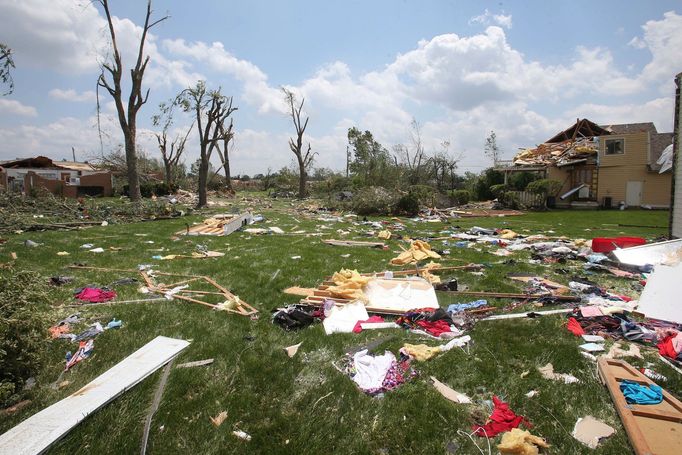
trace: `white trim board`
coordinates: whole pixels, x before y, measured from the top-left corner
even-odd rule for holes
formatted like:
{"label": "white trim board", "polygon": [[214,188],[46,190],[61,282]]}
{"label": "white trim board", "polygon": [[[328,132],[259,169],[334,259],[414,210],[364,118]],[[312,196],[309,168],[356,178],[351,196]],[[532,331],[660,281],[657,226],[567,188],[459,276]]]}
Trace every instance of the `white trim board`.
{"label": "white trim board", "polygon": [[67,397],[35,414],[0,436],[0,454],[31,455],[42,453],[76,426],[89,415],[134,386],[153,373],[173,358],[189,345],[188,341],[160,336],[154,339],[79,390]]}

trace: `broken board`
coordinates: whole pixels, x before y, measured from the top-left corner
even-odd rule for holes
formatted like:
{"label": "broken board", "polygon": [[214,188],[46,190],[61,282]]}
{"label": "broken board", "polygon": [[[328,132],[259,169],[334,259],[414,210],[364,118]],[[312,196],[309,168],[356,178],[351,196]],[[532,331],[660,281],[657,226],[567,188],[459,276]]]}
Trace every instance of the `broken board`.
{"label": "broken board", "polygon": [[248,212],[243,214],[230,214],[216,215],[211,218],[206,219],[203,223],[183,230],[176,233],[176,235],[200,235],[223,236],[228,235],[246,225],[250,223],[252,218],[251,213]]}
{"label": "broken board", "polygon": [[644,266],[648,264],[655,265],[665,263],[672,265],[679,261],[682,257],[682,239],[666,241],[621,249],[616,249],[611,252],[620,263],[637,266]]}
{"label": "broken board", "polygon": [[682,323],[682,304],[679,300],[679,278],[682,277],[682,262],[674,267],[670,267],[663,265],[657,265],[649,276],[645,287],[640,297],[637,311],[648,318],[658,319],[676,323]]}
{"label": "broken board", "polygon": [[608,359],[602,356],[598,361],[599,375],[607,387],[636,454],[641,455],[676,455],[682,453],[682,403],[665,390],[663,390],[663,401],[655,405],[646,405],[628,404],[620,388],[620,381],[625,380],[630,380],[647,386],[655,383],[626,362],[620,360]]}
{"label": "broken board", "polygon": [[190,344],[188,341],[160,336],[154,339],[82,388],[69,396],[30,417],[0,436],[0,453],[18,455],[30,455],[42,453],[76,426],[89,415],[134,386],[171,360]]}
{"label": "broken board", "polygon": [[339,246],[361,246],[373,248],[385,248],[386,244],[382,242],[361,241],[347,240],[328,239],[326,240],[322,240],[322,242],[330,245]]}

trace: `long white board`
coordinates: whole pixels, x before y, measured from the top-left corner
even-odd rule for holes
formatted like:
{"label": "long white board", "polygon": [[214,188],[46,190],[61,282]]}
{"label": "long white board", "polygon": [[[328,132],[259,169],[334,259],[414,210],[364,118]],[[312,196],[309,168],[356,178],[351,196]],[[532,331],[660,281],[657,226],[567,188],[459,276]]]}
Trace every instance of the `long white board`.
{"label": "long white board", "polygon": [[189,345],[188,341],[160,336],[154,339],[76,392],[30,417],[0,436],[0,454],[25,455],[40,454],[61,438],[89,415],[134,386],[150,375],[169,361]]}

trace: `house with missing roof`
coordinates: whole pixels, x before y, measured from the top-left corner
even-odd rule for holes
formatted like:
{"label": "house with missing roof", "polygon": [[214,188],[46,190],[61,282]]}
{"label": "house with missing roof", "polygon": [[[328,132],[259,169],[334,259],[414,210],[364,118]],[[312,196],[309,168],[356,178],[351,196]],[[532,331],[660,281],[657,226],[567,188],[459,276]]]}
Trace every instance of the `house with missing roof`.
{"label": "house with missing roof", "polygon": [[627,124],[599,125],[586,119],[578,119],[575,124],[538,146],[520,151],[508,165],[496,168],[505,174],[505,181],[512,172],[533,172],[545,178],[556,180],[563,183],[556,202],[557,207],[610,208],[623,205],[631,207],[670,208],[670,201],[672,173],[669,169],[661,172],[661,166],[658,162],[664,150],[672,143],[673,133],[659,133],[652,122]]}
{"label": "house with missing roof", "polygon": [[88,163],[65,161],[54,161],[47,157],[39,156],[36,157],[0,162],[0,191],[8,191],[28,193],[37,188],[43,188],[57,195],[74,198],[84,196],[113,196],[113,177],[110,171],[99,170]]}

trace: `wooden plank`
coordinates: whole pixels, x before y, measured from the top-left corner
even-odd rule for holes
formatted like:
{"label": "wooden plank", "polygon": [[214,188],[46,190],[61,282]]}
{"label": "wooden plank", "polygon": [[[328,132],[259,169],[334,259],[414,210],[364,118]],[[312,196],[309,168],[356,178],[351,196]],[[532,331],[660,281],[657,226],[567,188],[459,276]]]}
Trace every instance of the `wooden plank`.
{"label": "wooden plank", "polygon": [[617,360],[600,357],[598,361],[598,370],[600,375],[607,387],[636,454],[676,455],[682,453],[682,403],[663,389],[663,395],[664,399],[661,403],[653,405],[629,405],[620,389],[620,382],[624,379],[635,380],[640,383],[655,384],[651,380],[622,360]]}
{"label": "wooden plank", "polygon": [[19,455],[32,455],[42,453],[91,414],[143,380],[172,359],[189,345],[188,341],[159,336],[154,339],[82,388],[60,401],[30,417],[0,436],[0,453]]}
{"label": "wooden plank", "polygon": [[330,245],[339,246],[361,246],[373,248],[382,248],[386,247],[386,243],[380,242],[361,241],[345,240],[329,239],[327,240],[322,240],[322,242]]}
{"label": "wooden plank", "polygon": [[549,298],[562,301],[575,301],[580,299],[579,297],[550,294],[535,294],[513,293],[500,293],[494,292],[472,291],[438,291],[453,295],[458,295],[479,297],[500,298],[525,299],[534,300],[545,298]]}

